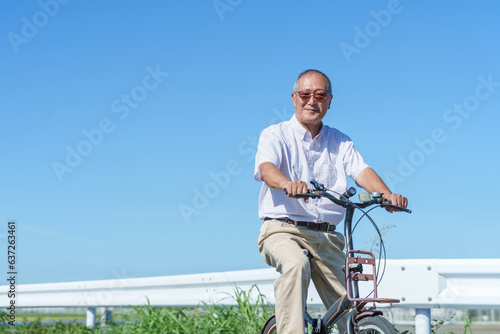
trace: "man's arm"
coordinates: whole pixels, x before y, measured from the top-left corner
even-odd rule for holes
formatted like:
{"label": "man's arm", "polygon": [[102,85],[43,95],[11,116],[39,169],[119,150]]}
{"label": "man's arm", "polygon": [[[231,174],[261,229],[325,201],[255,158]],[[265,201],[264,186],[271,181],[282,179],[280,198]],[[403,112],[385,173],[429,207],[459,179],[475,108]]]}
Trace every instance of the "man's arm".
{"label": "man's arm", "polygon": [[[383,193],[383,197],[391,201],[392,204],[401,207],[406,208],[408,203],[407,198],[399,194],[393,194],[377,173],[373,169],[368,167],[363,170],[356,178],[356,182],[367,191],[370,193],[377,192]],[[388,208],[386,208],[388,212],[392,212],[395,210]]]}
{"label": "man's arm", "polygon": [[[291,197],[296,194],[303,194],[307,193],[308,189],[306,183],[302,181],[292,181],[285,176],[273,163],[269,162],[264,162],[259,165],[259,168],[262,181],[266,183],[268,187],[275,189],[287,190],[288,197]],[[308,202],[307,197],[304,201]]]}

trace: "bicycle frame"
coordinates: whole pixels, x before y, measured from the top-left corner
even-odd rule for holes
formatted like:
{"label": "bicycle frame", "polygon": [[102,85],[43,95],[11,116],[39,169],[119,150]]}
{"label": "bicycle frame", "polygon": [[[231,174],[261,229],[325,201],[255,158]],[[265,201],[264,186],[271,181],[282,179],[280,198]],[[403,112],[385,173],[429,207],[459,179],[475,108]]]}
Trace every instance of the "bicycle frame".
{"label": "bicycle frame", "polygon": [[[323,317],[324,322],[318,324],[316,319],[312,319],[311,325],[317,329],[316,333],[326,333],[348,310],[352,308],[349,314],[347,324],[347,334],[354,333],[354,323],[365,317],[378,315],[382,315],[381,311],[375,309],[375,303],[394,303],[398,303],[399,299],[378,298],[376,277],[375,258],[372,252],[358,250],[354,250],[352,235],[352,224],[355,208],[365,208],[374,204],[379,204],[374,200],[363,203],[357,203],[350,205],[348,199],[340,200],[325,192],[320,194],[339,205],[346,208],[344,223],[344,234],[346,242],[346,250],[345,273],[347,294],[339,299],[328,309]],[[374,282],[373,291],[374,298],[360,298],[358,282],[360,280]],[[356,269],[362,271],[362,265],[372,265],[373,270],[371,274],[367,275],[355,272],[357,270],[351,270],[351,264],[356,265]],[[374,308],[367,310],[363,308],[368,302],[374,302]],[[354,256],[357,254],[369,255],[369,257]]]}
{"label": "bicycle frame", "polygon": [[[355,250],[352,239],[352,222],[355,209],[362,209],[373,205],[377,205],[411,213],[411,210],[402,207],[394,206],[388,201],[382,198],[382,194],[374,193],[372,199],[362,203],[354,203],[350,202],[349,197],[353,196],[356,192],[354,188],[348,189],[344,194],[337,198],[327,192],[323,185],[312,180],[311,182],[315,188],[306,194],[297,194],[293,196],[294,198],[317,197],[325,197],[340,206],[346,208],[344,223],[344,234],[346,242],[345,271],[346,287],[347,293],[336,301],[326,312],[323,318],[319,317],[315,319],[310,316],[307,311],[307,306],[304,312],[304,324],[307,333],[308,324],[311,324],[314,334],[326,334],[331,327],[346,313],[348,313],[346,326],[347,330],[347,334],[352,334],[356,333],[355,324],[362,323],[366,326],[368,322],[381,324],[378,316],[384,314],[380,311],[376,310],[375,303],[398,303],[399,299],[379,298],[377,291],[377,277],[375,257],[371,252]],[[360,298],[359,293],[358,281],[373,281],[373,298]],[[266,328],[275,329],[275,314],[268,319],[262,330],[262,334]],[[363,265],[372,265],[372,274],[362,274],[363,270]],[[365,310],[364,306],[372,301],[373,307]],[[396,332],[390,330],[389,328],[388,332]]]}
{"label": "bicycle frame", "polygon": [[[377,273],[375,264],[375,257],[372,252],[359,250],[354,250],[352,239],[352,220],[354,212],[354,208],[350,205],[346,211],[346,218],[344,224],[344,234],[346,238],[347,249],[346,254],[346,281],[347,295],[350,301],[355,301],[359,306],[359,303],[364,301],[369,302],[392,303],[396,303],[400,301],[396,299],[378,298],[376,277],[377,279]],[[367,281],[374,281],[373,290],[374,298],[360,298],[359,293],[358,280]],[[347,270],[350,264],[367,265],[372,265],[372,274],[364,275],[366,274],[357,274],[351,273]],[[362,254],[370,256],[368,257],[363,257],[355,256],[355,254]],[[356,203],[359,208],[366,206],[360,203]]]}

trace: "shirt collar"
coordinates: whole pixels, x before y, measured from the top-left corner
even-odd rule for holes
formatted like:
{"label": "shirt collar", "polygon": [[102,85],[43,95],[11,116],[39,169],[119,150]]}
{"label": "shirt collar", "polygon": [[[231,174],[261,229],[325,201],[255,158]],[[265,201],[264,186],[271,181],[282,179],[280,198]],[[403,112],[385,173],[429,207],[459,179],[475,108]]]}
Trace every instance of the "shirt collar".
{"label": "shirt collar", "polygon": [[[310,139],[311,137],[311,133],[302,126],[298,121],[295,114],[294,114],[291,119],[290,121],[293,129],[299,136],[302,140],[306,139],[307,135]],[[316,137],[318,140],[322,138],[324,128],[323,123],[319,132],[317,136]]]}

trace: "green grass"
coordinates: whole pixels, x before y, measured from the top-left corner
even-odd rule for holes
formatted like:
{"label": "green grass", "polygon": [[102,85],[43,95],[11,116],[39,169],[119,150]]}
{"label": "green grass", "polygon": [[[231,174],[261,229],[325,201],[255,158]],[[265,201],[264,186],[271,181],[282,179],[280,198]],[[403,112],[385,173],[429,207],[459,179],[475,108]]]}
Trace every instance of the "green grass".
{"label": "green grass", "polygon": [[[25,314],[26,318],[30,318],[30,323],[23,323],[16,319],[16,326],[8,325],[8,314],[0,310],[0,333],[47,334],[151,334],[159,333],[164,334],[235,334],[253,334],[260,333],[261,328],[267,319],[274,311],[274,307],[268,303],[255,285],[254,286],[247,292],[235,287],[233,295],[229,295],[216,305],[205,303],[196,308],[172,308],[154,307],[149,304],[142,306],[132,306],[126,314],[120,314],[121,322],[104,325],[98,324],[96,329],[90,329],[80,322],[64,323],[60,321],[54,324],[42,324],[42,320],[48,319],[46,315],[35,318],[35,314]],[[466,314],[463,334],[473,334],[470,321]],[[432,327],[432,333],[437,333],[442,322],[438,323]],[[250,297],[256,289],[256,301]],[[405,331],[401,334],[412,333],[409,331]],[[72,320],[80,319],[79,315]]]}
{"label": "green grass", "polygon": [[466,324],[464,328],[464,332],[462,333],[467,334],[467,330],[471,331],[468,333],[473,334],[470,321],[467,315],[465,315],[465,318]]}
{"label": "green grass", "polygon": [[[90,329],[81,323],[71,323],[67,324],[60,322],[52,325],[42,324],[40,319],[24,324],[16,321],[16,326],[10,326],[6,324],[6,318],[0,314],[0,320],[5,325],[0,327],[0,333],[59,334],[80,334],[95,333],[118,334],[154,334],[158,333],[175,334],[205,334],[209,333],[220,334],[232,333],[251,334],[259,333],[262,326],[270,315],[274,312],[274,308],[268,303],[257,287],[255,285],[247,292],[235,287],[234,295],[229,295],[216,305],[205,303],[194,309],[184,308],[165,308],[148,305],[131,307],[131,312],[125,315],[123,323],[114,323],[104,326],[99,326],[95,329]],[[257,300],[252,300],[250,296],[255,289],[257,293]]]}
{"label": "green grass", "polygon": [[147,305],[143,307],[133,307],[134,312],[124,324],[115,329],[110,333],[124,333],[153,334],[157,333],[190,334],[201,334],[212,333],[216,334],[235,333],[258,333],[268,317],[271,315],[274,310],[266,301],[264,296],[259,292],[258,296],[256,301],[252,301],[250,297],[252,290],[258,288],[254,286],[247,292],[235,287],[235,295],[227,297],[236,301],[236,305],[226,305],[222,304],[214,305],[205,303],[200,307],[196,309],[166,308],[158,308]]}

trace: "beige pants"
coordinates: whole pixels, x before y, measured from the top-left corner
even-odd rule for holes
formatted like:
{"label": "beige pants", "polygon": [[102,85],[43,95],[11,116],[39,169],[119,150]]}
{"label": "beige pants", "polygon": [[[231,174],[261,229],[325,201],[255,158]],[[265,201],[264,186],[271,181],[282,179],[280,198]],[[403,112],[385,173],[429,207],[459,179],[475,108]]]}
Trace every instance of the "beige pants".
{"label": "beige pants", "polygon": [[[311,230],[304,227],[297,227],[291,224],[275,220],[268,220],[263,222],[260,232],[258,241],[259,251],[266,262],[271,266],[275,267],[281,274],[274,284],[274,288],[276,303],[276,310],[277,328],[279,334],[304,334],[304,319],[303,315],[306,302],[309,283],[311,278],[325,307],[329,308],[338,298],[346,293],[344,273],[341,268],[345,261],[343,250],[344,246],[344,238],[342,234],[337,232],[324,232]],[[337,324],[342,334],[345,329],[345,321],[340,320]]]}

